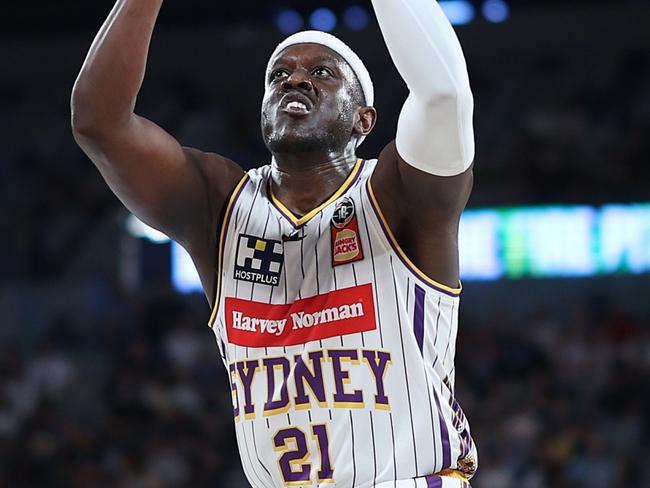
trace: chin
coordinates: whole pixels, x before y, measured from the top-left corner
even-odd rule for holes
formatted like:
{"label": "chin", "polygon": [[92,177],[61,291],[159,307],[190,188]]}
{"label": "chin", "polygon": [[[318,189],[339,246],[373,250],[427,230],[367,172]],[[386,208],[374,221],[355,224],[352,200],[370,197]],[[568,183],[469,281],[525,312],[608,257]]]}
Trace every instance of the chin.
{"label": "chin", "polygon": [[330,151],[338,147],[336,139],[330,134],[325,133],[321,131],[313,131],[305,133],[301,131],[300,133],[296,132],[286,133],[281,134],[273,133],[265,137],[265,143],[268,149],[273,153],[300,153],[326,151]]}

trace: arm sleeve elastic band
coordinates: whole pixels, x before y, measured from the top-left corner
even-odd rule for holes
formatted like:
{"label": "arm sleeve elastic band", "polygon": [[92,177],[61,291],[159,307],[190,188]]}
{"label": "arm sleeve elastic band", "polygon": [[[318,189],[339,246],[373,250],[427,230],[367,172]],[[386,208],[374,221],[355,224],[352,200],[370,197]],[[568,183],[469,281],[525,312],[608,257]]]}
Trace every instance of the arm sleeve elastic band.
{"label": "arm sleeve elastic band", "polygon": [[428,173],[441,176],[452,176],[462,173],[470,167],[474,158],[475,147],[472,122],[473,112],[473,98],[461,45],[450,23],[438,3],[433,0],[371,0],[384,38],[394,63],[408,87],[410,92],[399,117],[396,140],[397,150],[401,157],[412,166]]}

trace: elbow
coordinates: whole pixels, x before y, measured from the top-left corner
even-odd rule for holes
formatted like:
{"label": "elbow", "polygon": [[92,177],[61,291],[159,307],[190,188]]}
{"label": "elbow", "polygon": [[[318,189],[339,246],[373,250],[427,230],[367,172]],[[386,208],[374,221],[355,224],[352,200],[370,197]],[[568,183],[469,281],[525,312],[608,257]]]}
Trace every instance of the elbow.
{"label": "elbow", "polygon": [[73,86],[70,98],[70,118],[71,128],[74,135],[80,134],[86,132],[90,125],[90,120],[87,100],[88,98],[80,87],[81,84],[79,79],[77,79]]}
{"label": "elbow", "polygon": [[88,106],[83,97],[77,93],[73,92],[70,103],[70,122],[73,135],[78,142],[80,138],[91,138],[99,134],[101,125],[98,118]]}
{"label": "elbow", "polygon": [[81,74],[74,83],[70,97],[70,120],[72,132],[77,140],[77,136],[90,135],[98,127],[98,110],[93,107],[93,97],[92,93],[88,88],[88,83]]}
{"label": "elbow", "polygon": [[423,97],[418,97],[425,106],[429,109],[439,109],[439,107],[458,107],[462,109],[473,107],[474,101],[473,95],[469,85],[465,86],[460,86],[456,85],[443,88],[437,87],[431,87],[428,94]]}
{"label": "elbow", "polygon": [[423,100],[409,95],[400,115],[396,139],[397,149],[401,156],[413,166],[426,172],[440,176],[453,176],[464,172],[472,165],[475,154],[475,148],[473,128],[473,102],[470,96],[451,93],[446,95]]}
{"label": "elbow", "polygon": [[70,102],[70,121],[72,133],[76,140],[78,140],[79,136],[88,136],[96,129],[97,125],[90,111],[85,106],[86,104],[82,96],[75,91],[73,91]]}
{"label": "elbow", "polygon": [[114,132],[119,127],[128,122],[131,112],[124,114],[122,109],[118,111],[113,107],[109,107],[95,96],[90,96],[75,88],[71,94],[70,105],[70,121],[72,133],[77,141],[81,138],[86,139],[99,139]]}
{"label": "elbow", "polygon": [[71,118],[71,130],[75,141],[79,142],[83,138],[88,138],[92,132],[92,126],[82,121],[77,117],[73,115]]}

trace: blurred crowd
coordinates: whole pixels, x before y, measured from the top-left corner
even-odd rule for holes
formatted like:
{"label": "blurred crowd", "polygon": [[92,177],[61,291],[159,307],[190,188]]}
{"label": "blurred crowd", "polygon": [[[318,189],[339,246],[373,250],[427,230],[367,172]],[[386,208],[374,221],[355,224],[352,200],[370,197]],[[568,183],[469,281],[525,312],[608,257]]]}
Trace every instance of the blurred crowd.
{"label": "blurred crowd", "polygon": [[224,366],[216,352],[214,338],[204,319],[191,304],[169,292],[151,297],[137,295],[117,296],[97,311],[97,320],[80,322],[70,315],[55,316],[33,349],[22,349],[14,344],[4,344],[0,351],[0,486],[106,487],[219,486],[246,486],[241,477],[234,436],[232,413]]}
{"label": "blurred crowd", "polygon": [[601,297],[576,303],[574,309],[562,317],[552,317],[543,307],[523,320],[497,315],[480,324],[462,323],[457,355],[459,396],[473,426],[473,434],[479,446],[480,466],[475,485],[479,488],[597,488],[615,488],[627,486],[650,486],[650,467],[645,460],[650,459],[650,391],[647,387],[650,374],[650,319],[637,320],[625,315],[618,306]]}
{"label": "blurred crowd", "polygon": [[[211,330],[205,325],[205,309],[162,289],[155,293],[108,296],[96,319],[83,325],[70,316],[55,316],[32,351],[6,343],[0,351],[0,486],[38,486],[152,488],[157,487],[246,487],[236,450],[228,382]],[[505,315],[478,324],[461,317],[457,362],[457,395],[473,427],[473,435],[479,447],[480,469],[473,483],[476,488],[611,488],[627,486],[650,486],[650,418],[650,392],[646,386],[650,371],[650,324],[626,316],[615,304],[585,298],[567,316],[551,317],[543,307],[521,321]]]}
{"label": "blurred crowd", "polygon": [[[126,291],[120,288],[119,272],[125,210],[74,143],[69,126],[69,95],[74,77],[55,78],[50,82],[10,83],[0,79],[0,139],[4,160],[0,168],[0,194],[4,195],[0,234],[0,311],[12,310],[15,290],[22,290],[24,313],[36,314],[59,283],[82,282],[94,312],[90,317],[74,312],[87,299],[69,294],[67,312],[3,326],[0,339],[0,486],[33,487],[246,487],[236,450],[227,377],[206,322],[208,311],[203,297],[180,297],[163,285]],[[461,318],[457,362],[457,395],[469,419],[479,448],[480,468],[473,485],[478,488],[603,488],[650,485],[650,389],[650,321],[628,316],[617,303],[583,297],[571,312],[558,317],[543,307],[524,318],[493,313],[480,322]],[[541,203],[648,201],[650,135],[650,56],[647,50],[630,50],[595,60],[575,52],[564,55],[539,53],[521,60],[500,59],[490,69],[478,62],[469,65],[475,99],[476,175],[472,206]],[[248,96],[224,98],[188,73],[149,81],[138,102],[137,112],[159,123],[184,144],[217,151],[249,167],[269,161],[258,131],[259,98]],[[391,137],[406,91],[389,71],[376,76],[380,125],[360,150],[363,157],[374,157]],[[261,86],[261,79],[241,81]]]}
{"label": "blurred crowd", "polygon": [[648,200],[647,182],[650,178],[650,167],[647,163],[650,144],[650,50],[623,52],[618,56],[582,56],[557,52],[532,56],[527,61],[509,64],[507,59],[497,68],[498,77],[484,79],[479,71],[473,78],[476,96],[476,127],[477,141],[475,193],[472,204],[556,203],[561,202],[595,203]]}

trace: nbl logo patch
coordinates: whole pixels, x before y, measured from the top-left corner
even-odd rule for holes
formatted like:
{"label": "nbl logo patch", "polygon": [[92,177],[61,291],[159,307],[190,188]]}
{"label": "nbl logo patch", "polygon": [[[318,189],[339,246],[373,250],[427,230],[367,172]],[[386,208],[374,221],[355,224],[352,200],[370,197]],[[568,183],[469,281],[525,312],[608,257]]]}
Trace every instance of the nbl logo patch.
{"label": "nbl logo patch", "polygon": [[282,242],[278,241],[260,238],[255,236],[240,234],[238,241],[234,274],[234,279],[275,286],[279,284],[279,281],[284,259]]}
{"label": "nbl logo patch", "polygon": [[346,197],[340,202],[336,206],[334,213],[332,217],[332,222],[336,228],[342,229],[346,227],[351,221],[355,216],[355,211],[354,204],[352,200]]}
{"label": "nbl logo patch", "polygon": [[336,266],[362,260],[363,254],[354,203],[350,198],[344,197],[341,201],[337,203],[330,225],[332,246],[332,266]]}

